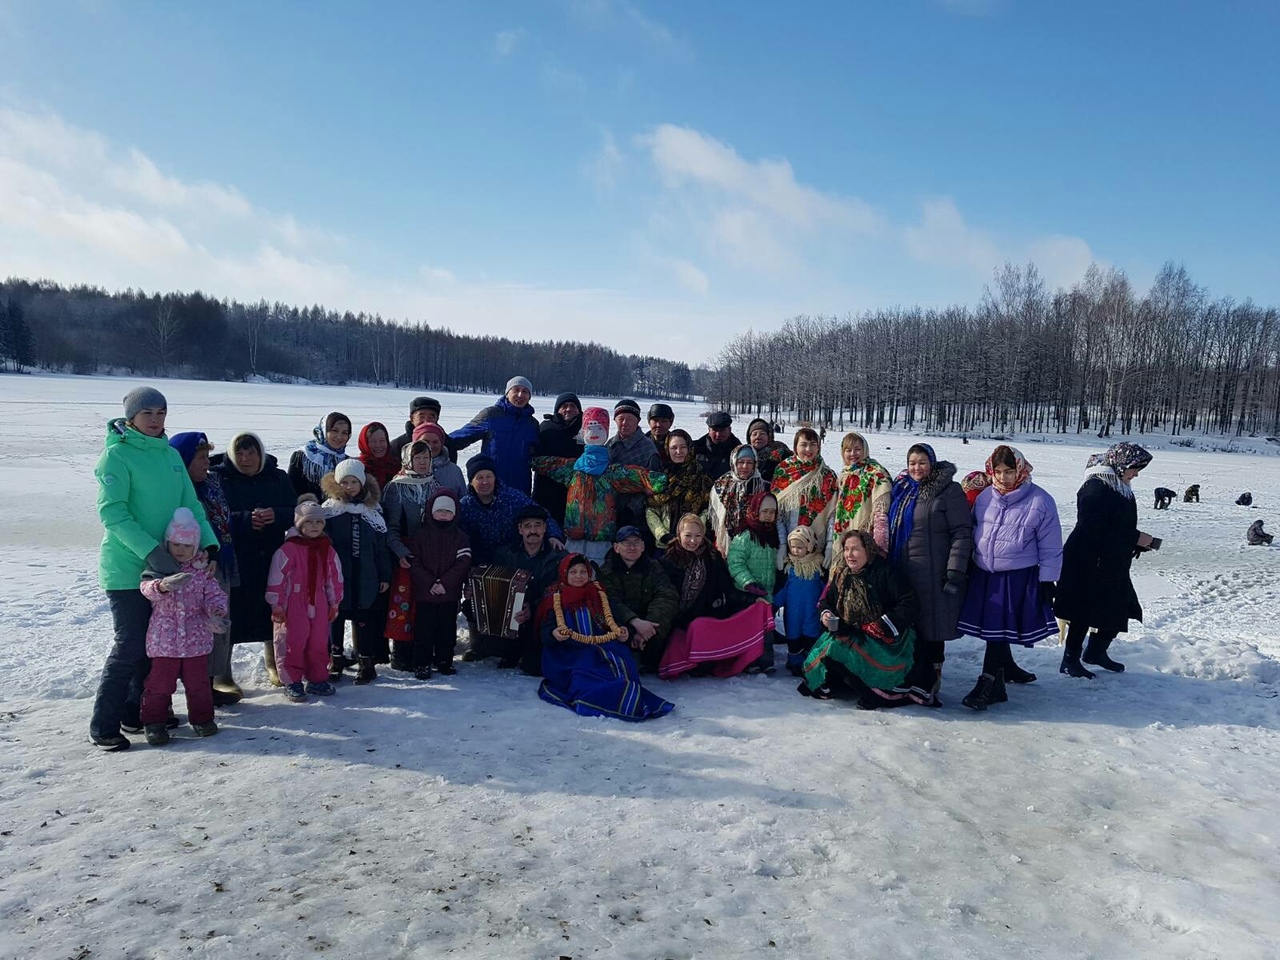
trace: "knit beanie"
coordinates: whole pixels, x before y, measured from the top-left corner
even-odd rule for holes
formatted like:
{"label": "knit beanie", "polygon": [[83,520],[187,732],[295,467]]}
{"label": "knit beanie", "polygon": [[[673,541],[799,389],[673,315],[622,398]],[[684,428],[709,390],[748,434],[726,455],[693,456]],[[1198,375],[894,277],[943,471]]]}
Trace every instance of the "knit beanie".
{"label": "knit beanie", "polygon": [[578,407],[581,412],[582,405],[579,398],[575,393],[567,392],[557,396],[555,403],[554,409],[557,413],[560,407],[567,402],[571,402]]}
{"label": "knit beanie", "polygon": [[299,500],[295,508],[294,521],[296,527],[300,527],[302,523],[308,520],[319,520],[324,522],[326,518],[324,511],[320,504],[312,494],[304,494]]}
{"label": "knit beanie", "polygon": [[409,405],[409,412],[410,416],[422,410],[433,410],[438,416],[441,411],[441,405],[439,401],[434,398],[427,396],[420,396],[414,398]]}
{"label": "knit beanie", "polygon": [[412,435],[412,441],[424,440],[431,435],[437,436],[442,444],[447,443],[447,436],[445,432],[438,424],[430,423],[424,423],[414,428]]}
{"label": "knit beanie", "polygon": [[739,445],[733,452],[732,457],[734,462],[745,459],[758,460],[755,450],[748,445]]}
{"label": "knit beanie", "polygon": [[497,477],[497,468],[496,461],[490,456],[486,454],[478,454],[467,461],[466,465],[468,482],[473,481],[476,475],[480,472],[487,470],[493,473]]}
{"label": "knit beanie", "polygon": [[166,529],[165,540],[171,543],[191,545],[198,548],[201,537],[201,531],[192,511],[186,507],[179,507],[174,511],[173,516]]}
{"label": "knit beanie", "polygon": [[607,409],[600,407],[590,407],[583,411],[583,426],[584,430],[589,424],[603,425],[607,430],[610,423],[610,419]]}
{"label": "knit beanie", "polygon": [[135,416],[144,409],[152,408],[167,409],[167,401],[163,394],[154,388],[143,386],[130,391],[123,399],[124,414],[126,421],[132,421]]}
{"label": "knit beanie", "polygon": [[532,394],[533,390],[531,382],[526,378],[522,376],[516,376],[508,380],[504,390],[504,394],[516,387],[523,387]]}
{"label": "knit beanie", "polygon": [[334,473],[336,481],[340,483],[347,477],[352,477],[358,480],[363,487],[366,480],[366,473],[364,465],[361,461],[355,458],[349,458],[339,463],[335,469]]}
{"label": "knit beanie", "polygon": [[628,413],[633,414],[639,420],[641,416],[641,411],[637,402],[632,399],[622,399],[616,403],[613,412],[615,417],[621,413]]}
{"label": "knit beanie", "polygon": [[203,432],[183,432],[170,437],[169,445],[178,451],[185,465],[189,467],[202,446],[211,449],[212,446]]}
{"label": "knit beanie", "polygon": [[457,512],[457,503],[451,495],[437,496],[431,503],[431,509],[432,513],[439,511],[448,513],[455,516]]}
{"label": "knit beanie", "polygon": [[654,403],[649,409],[647,416],[648,420],[661,419],[675,420],[673,409],[668,404],[662,403]]}

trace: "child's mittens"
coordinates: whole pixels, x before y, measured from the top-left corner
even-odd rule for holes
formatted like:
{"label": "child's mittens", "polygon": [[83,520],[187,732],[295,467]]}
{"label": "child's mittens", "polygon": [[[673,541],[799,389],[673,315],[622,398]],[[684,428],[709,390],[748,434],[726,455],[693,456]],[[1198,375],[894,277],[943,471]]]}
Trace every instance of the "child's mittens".
{"label": "child's mittens", "polygon": [[[280,624],[286,623],[286,611],[280,607],[273,607],[271,613],[271,618],[273,622]],[[331,621],[336,613],[336,610],[330,610],[330,619]]]}
{"label": "child's mittens", "polygon": [[169,592],[191,579],[191,574],[187,572],[178,572],[161,579],[160,584],[162,592]]}

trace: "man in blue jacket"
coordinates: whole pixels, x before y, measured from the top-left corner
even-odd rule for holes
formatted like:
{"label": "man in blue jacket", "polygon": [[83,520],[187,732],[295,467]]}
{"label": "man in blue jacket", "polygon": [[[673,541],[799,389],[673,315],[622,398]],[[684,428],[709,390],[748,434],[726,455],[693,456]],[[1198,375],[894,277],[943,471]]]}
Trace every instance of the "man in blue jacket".
{"label": "man in blue jacket", "polygon": [[482,440],[481,454],[492,458],[496,465],[496,477],[505,485],[526,495],[530,494],[532,483],[529,461],[538,442],[539,432],[534,410],[530,405],[532,387],[529,379],[517,375],[507,382],[505,393],[494,405],[484,408],[468,423],[449,435],[452,450],[463,450],[478,440]]}

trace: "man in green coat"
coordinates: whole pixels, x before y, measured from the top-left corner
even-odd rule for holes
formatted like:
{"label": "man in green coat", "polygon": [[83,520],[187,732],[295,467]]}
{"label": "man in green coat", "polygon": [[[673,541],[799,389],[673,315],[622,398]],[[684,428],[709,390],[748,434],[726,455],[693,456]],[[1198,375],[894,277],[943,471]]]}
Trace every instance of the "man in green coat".
{"label": "man in green coat", "polygon": [[605,588],[615,621],[631,630],[633,646],[639,644],[638,657],[642,670],[656,671],[666,646],[679,603],[679,596],[662,565],[648,555],[640,529],[628,524],[616,532],[612,549],[599,566],[598,581]]}
{"label": "man in green coat", "polygon": [[169,446],[164,430],[167,406],[164,396],[152,387],[137,387],[124,398],[124,417],[108,422],[104,450],[94,470],[98,486],[97,507],[104,529],[99,562],[99,580],[108,597],[114,624],[114,643],[105,662],[89,728],[93,742],[109,752],[127,749],[130,741],[120,733],[122,725],[137,731],[142,686],[151,665],[146,655],[146,637],[152,606],[139,589],[144,570],[163,576],[177,573],[179,568],[164,546],[164,533],[177,507],[189,507],[201,528],[201,546],[211,563],[216,563],[218,542],[178,451]]}

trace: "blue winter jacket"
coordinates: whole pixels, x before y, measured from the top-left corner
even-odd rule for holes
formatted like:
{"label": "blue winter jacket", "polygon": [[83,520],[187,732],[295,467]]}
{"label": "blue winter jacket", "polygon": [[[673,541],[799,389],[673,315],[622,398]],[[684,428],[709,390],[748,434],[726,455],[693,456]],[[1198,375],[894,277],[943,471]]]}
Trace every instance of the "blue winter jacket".
{"label": "blue winter jacket", "polygon": [[[499,548],[512,543],[517,538],[516,517],[524,507],[533,505],[532,499],[526,494],[512,488],[499,480],[493,501],[483,504],[471,489],[462,498],[459,505],[459,522],[471,541],[473,565],[490,564]],[[553,517],[547,520],[547,538],[564,541],[563,530]]]}
{"label": "blue winter jacket", "polygon": [[526,494],[530,493],[532,484],[529,461],[539,440],[539,430],[533,406],[516,407],[504,396],[493,405],[483,409],[468,423],[449,435],[457,450],[465,449],[478,439],[483,439],[481,452],[493,458],[497,465],[497,478],[504,484]]}
{"label": "blue winter jacket", "polygon": [[810,578],[802,578],[788,568],[785,578],[785,584],[776,591],[773,598],[774,608],[785,607],[784,618],[785,633],[788,640],[797,640],[803,637],[816,639],[825,631],[820,622],[818,604],[826,582],[821,572]]}

